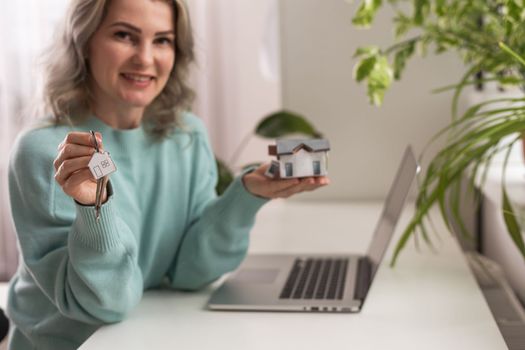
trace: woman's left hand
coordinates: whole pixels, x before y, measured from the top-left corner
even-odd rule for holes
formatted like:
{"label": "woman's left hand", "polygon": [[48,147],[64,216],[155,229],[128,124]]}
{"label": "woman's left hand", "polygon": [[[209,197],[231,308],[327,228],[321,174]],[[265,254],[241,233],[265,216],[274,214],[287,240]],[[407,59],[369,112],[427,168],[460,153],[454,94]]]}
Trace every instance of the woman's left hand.
{"label": "woman's left hand", "polygon": [[319,177],[311,177],[287,179],[272,179],[264,175],[270,164],[264,164],[253,171],[243,176],[243,181],[244,185],[249,192],[255,195],[269,199],[280,198],[287,198],[295,194],[307,191],[312,191],[320,187],[328,185],[330,181],[327,177],[323,176]]}

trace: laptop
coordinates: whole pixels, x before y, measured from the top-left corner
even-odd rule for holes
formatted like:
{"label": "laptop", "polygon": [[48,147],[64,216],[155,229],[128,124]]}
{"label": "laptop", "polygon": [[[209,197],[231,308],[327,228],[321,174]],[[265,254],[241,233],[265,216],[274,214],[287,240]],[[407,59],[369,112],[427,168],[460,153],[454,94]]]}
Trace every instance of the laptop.
{"label": "laptop", "polygon": [[351,313],[360,311],[395,229],[396,224],[400,216],[413,181],[419,169],[415,156],[409,145],[404,153],[401,163],[389,192],[366,256],[352,254],[346,255],[321,255],[317,254],[293,255],[276,255],[266,254],[248,255],[241,265],[212,295],[208,303],[208,308],[212,310],[245,311],[282,311]]}

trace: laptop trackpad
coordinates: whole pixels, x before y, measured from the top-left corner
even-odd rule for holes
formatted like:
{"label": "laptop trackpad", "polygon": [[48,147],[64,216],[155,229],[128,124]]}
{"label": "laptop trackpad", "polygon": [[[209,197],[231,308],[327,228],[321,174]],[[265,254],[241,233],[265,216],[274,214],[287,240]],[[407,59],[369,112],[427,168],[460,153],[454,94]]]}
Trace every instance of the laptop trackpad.
{"label": "laptop trackpad", "polygon": [[240,270],[235,276],[234,280],[238,282],[259,283],[265,284],[274,282],[280,270],[278,269],[263,269],[248,268]]}

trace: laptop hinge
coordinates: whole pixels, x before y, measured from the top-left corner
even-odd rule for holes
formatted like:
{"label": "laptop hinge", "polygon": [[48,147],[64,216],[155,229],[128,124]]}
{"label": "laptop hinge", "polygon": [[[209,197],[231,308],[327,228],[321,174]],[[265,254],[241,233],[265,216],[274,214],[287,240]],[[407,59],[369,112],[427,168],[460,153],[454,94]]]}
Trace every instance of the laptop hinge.
{"label": "laptop hinge", "polygon": [[354,295],[354,299],[364,301],[370,286],[371,274],[371,263],[367,257],[361,257],[358,261],[356,284]]}

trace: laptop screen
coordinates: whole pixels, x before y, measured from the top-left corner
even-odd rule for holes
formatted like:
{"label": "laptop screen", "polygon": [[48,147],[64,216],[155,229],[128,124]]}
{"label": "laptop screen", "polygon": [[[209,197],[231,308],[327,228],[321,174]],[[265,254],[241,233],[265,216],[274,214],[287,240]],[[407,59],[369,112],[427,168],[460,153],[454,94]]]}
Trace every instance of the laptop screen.
{"label": "laptop screen", "polygon": [[376,272],[383,257],[389,242],[394,232],[396,224],[400,216],[402,211],[413,180],[419,169],[415,156],[410,146],[408,146],[405,151],[403,158],[385,202],[381,216],[379,220],[372,240],[368,250],[367,256],[371,266],[371,281]]}

